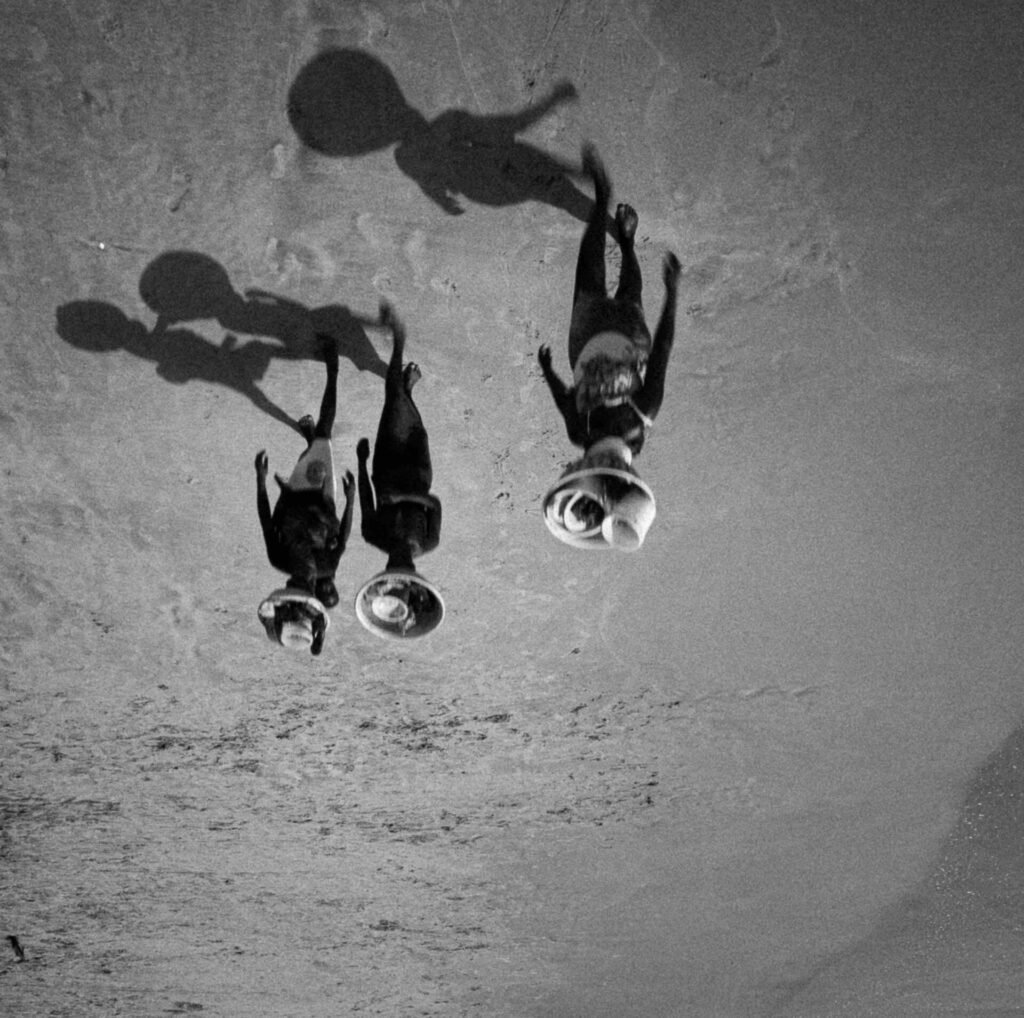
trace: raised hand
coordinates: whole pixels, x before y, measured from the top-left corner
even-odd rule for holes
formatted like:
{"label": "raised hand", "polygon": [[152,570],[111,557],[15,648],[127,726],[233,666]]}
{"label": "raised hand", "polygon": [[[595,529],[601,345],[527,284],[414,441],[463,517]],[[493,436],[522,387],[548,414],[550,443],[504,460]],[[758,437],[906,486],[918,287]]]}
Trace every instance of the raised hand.
{"label": "raised hand", "polygon": [[679,282],[681,271],[681,265],[679,260],[673,252],[669,251],[665,255],[663,263],[663,279],[666,289],[671,290],[677,289]]}

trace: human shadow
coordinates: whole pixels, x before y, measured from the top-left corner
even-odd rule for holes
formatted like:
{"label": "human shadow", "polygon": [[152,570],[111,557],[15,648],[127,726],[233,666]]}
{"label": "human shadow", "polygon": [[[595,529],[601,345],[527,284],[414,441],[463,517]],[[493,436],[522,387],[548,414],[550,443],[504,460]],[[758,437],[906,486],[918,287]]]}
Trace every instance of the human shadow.
{"label": "human shadow", "polygon": [[[268,397],[259,386],[273,360],[320,360],[317,334],[334,336],[340,354],[360,369],[385,377],[387,365],[375,351],[363,327],[377,324],[377,320],[356,315],[345,306],[333,304],[313,309],[264,291],[248,289],[243,296],[234,290],[226,270],[210,257],[196,252],[174,251],[159,255],[143,272],[139,291],[148,307],[157,313],[157,322],[152,329],[110,304],[93,300],[75,300],[58,307],[56,331],[63,340],[80,349],[99,352],[121,349],[155,364],[158,376],[175,384],[202,380],[226,386],[250,400],[258,409],[299,432],[298,422]],[[182,323],[213,319],[228,332],[220,345],[178,325]],[[238,335],[270,338],[253,339],[239,345]]]}
{"label": "human shadow", "polygon": [[430,121],[408,104],[389,68],[364,50],[332,48],[321,53],[303,67],[288,90],[287,113],[293,129],[307,148],[330,157],[355,157],[396,145],[394,155],[397,166],[419,186],[423,193],[448,214],[457,216],[465,211],[458,198],[497,208],[535,200],[563,210],[582,222],[588,219],[592,201],[572,180],[581,176],[581,169],[515,137],[560,105],[578,96],[570,82],[561,82],[540,102],[517,113],[482,115],[459,109],[447,110]]}

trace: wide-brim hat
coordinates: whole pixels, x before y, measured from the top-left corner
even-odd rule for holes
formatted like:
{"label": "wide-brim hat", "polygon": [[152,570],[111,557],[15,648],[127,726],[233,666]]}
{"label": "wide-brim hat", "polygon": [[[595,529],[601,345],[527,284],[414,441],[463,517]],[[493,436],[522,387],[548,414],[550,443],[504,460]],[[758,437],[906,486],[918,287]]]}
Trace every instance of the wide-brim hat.
{"label": "wide-brim hat", "polygon": [[445,613],[445,604],[439,589],[413,570],[389,569],[372,576],[360,589],[355,597],[355,610],[360,623],[371,632],[385,639],[410,639],[422,637],[436,629],[442,623]]}
{"label": "wide-brim hat", "polygon": [[[325,631],[330,626],[330,618],[322,602],[305,591],[291,587],[284,587],[274,591],[261,602],[258,608],[258,617],[272,639],[278,639],[273,631],[276,606],[287,604],[300,604],[311,610],[322,618]],[[313,631],[312,620],[307,622],[290,622],[283,625],[280,641],[281,645],[293,649],[309,649],[313,642]]]}
{"label": "wide-brim hat", "polygon": [[544,520],[550,532],[562,542],[578,549],[635,551],[639,549],[656,514],[656,502],[651,488],[631,469],[606,466],[588,466],[577,463],[566,472],[545,496],[543,504]]}

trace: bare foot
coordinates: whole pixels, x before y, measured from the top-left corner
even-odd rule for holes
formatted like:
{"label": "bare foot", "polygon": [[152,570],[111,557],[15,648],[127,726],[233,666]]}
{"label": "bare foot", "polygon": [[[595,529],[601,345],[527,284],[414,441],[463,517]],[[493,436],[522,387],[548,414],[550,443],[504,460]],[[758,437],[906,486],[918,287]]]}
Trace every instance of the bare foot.
{"label": "bare foot", "polygon": [[615,219],[620,243],[628,245],[633,243],[638,224],[638,215],[633,207],[621,202],[616,209]]}
{"label": "bare foot", "polygon": [[393,339],[393,348],[392,359],[398,357],[400,362],[404,350],[405,336],[404,326],[392,306],[387,300],[381,300],[379,308],[379,319],[381,326],[391,330]]}
{"label": "bare foot", "polygon": [[422,376],[421,371],[416,363],[411,362],[405,366],[403,373],[403,380],[405,389],[408,394],[411,394],[413,388],[416,383]]}

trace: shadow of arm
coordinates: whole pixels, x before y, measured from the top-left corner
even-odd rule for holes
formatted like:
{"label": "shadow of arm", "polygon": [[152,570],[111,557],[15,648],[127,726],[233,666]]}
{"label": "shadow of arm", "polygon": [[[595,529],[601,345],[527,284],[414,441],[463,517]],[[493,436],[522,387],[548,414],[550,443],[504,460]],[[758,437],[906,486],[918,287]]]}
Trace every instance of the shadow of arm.
{"label": "shadow of arm", "polygon": [[257,454],[255,463],[257,483],[257,511],[264,539],[268,557],[273,565],[280,551],[272,519],[272,514],[266,486],[266,480],[268,465],[268,460],[266,452],[262,450]]}
{"label": "shadow of arm", "polygon": [[361,520],[361,533],[364,541],[377,547],[377,528],[375,500],[372,483],[367,470],[367,463],[369,456],[369,444],[367,439],[363,438],[357,445],[358,475],[358,485]]}

